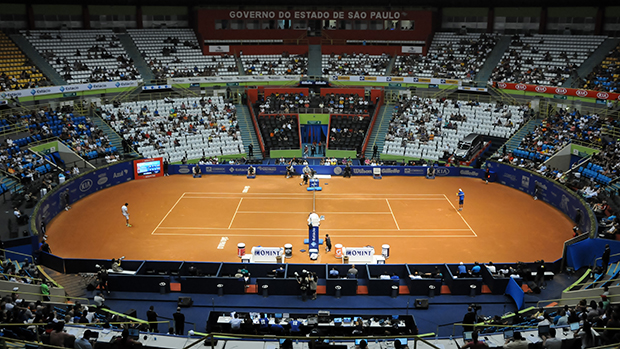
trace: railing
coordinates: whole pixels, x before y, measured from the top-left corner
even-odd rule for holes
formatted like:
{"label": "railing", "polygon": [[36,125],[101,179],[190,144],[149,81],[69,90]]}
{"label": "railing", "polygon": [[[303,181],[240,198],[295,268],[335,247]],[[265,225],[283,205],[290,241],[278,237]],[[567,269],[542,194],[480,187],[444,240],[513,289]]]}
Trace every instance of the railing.
{"label": "railing", "polygon": [[[385,96],[385,91],[379,100],[379,101],[375,107],[375,110],[372,117],[372,120],[366,132],[366,135],[361,148],[360,153],[365,157],[365,152],[367,147],[377,119],[379,115],[379,111],[384,104]],[[379,133],[377,132],[374,139],[373,144],[375,144]],[[385,115],[382,116],[382,120],[379,126],[379,130],[383,123]],[[385,114],[385,108],[383,113]],[[387,110],[387,103],[386,108]]]}
{"label": "railing", "polygon": [[[331,342],[353,341],[359,339],[364,339],[369,343],[380,341],[393,340],[397,338],[404,338],[414,341],[413,348],[417,348],[419,342],[423,343],[434,349],[439,349],[441,348],[424,338],[434,337],[436,333],[427,333],[429,334],[413,335],[383,336],[277,336],[278,339],[290,339],[293,341],[301,341],[305,342],[319,340],[327,340]],[[219,339],[249,339],[247,340],[255,339],[260,341],[268,339],[276,339],[275,337],[262,335],[246,335],[226,333],[200,333],[196,332],[193,334],[205,336],[201,338],[183,348],[188,349],[200,345],[204,342],[206,346],[211,345],[211,347],[215,348],[215,341]]]}

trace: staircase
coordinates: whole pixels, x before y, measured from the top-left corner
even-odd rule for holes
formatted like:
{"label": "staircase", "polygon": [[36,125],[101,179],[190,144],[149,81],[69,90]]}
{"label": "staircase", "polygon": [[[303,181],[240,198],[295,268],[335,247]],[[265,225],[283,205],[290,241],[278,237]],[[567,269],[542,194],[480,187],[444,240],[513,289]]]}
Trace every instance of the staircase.
{"label": "staircase", "polygon": [[390,60],[390,61],[387,66],[384,75],[389,76],[391,76],[391,73],[394,67],[396,61],[397,55],[394,55]]}
{"label": "staircase", "polygon": [[[100,117],[96,115],[89,117],[93,123],[107,135],[111,145],[112,146],[116,147],[119,153],[123,151],[122,142],[122,137],[115,131]],[[124,155],[131,157],[140,157],[142,156],[133,149],[130,149],[130,153]]]}
{"label": "staircase", "polygon": [[510,45],[511,41],[511,36],[502,36],[491,52],[489,54],[480,70],[476,75],[475,80],[482,82],[487,82],[491,76],[494,69],[500,62],[504,53]]}
{"label": "staircase", "polygon": [[39,53],[30,43],[25,37],[20,34],[14,34],[9,36],[21,50],[32,62],[35,65],[39,68],[40,72],[47,76],[53,85],[67,85],[67,83],[62,77],[49,63],[46,59],[42,57]]}
{"label": "staircase", "polygon": [[322,76],[322,60],[321,45],[309,45],[308,58],[308,76]]}
{"label": "staircase", "polygon": [[[542,123],[542,119],[531,119],[522,127],[505,143],[506,149],[506,153],[509,153],[516,149],[525,135],[534,130],[538,126]],[[501,150],[497,152],[501,153]]]}
{"label": "staircase", "polygon": [[[87,296],[86,290],[87,282],[90,281],[88,277],[83,277],[78,274],[64,274],[48,268],[42,267],[45,274],[46,274],[59,285],[64,288],[66,296],[70,298],[77,297],[86,298]],[[94,275],[90,278],[94,279]]]}
{"label": "staircase", "polygon": [[242,104],[236,104],[237,115],[237,119],[241,133],[242,140],[244,145],[245,153],[249,155],[249,145],[252,144],[253,146],[254,159],[262,160],[263,158],[261,152],[260,143],[258,140],[252,119],[249,111],[247,106]]}
{"label": "staircase", "polygon": [[388,103],[381,106],[381,107],[377,115],[377,119],[373,128],[371,131],[370,137],[366,148],[364,154],[365,157],[372,157],[373,152],[373,148],[375,144],[378,146],[378,153],[381,154],[382,153],[386,134],[388,129],[392,113],[394,107],[393,104]]}
{"label": "staircase", "polygon": [[235,56],[235,61],[236,61],[239,74],[240,75],[246,75],[243,62],[241,58],[241,56]]}
{"label": "staircase", "polygon": [[8,197],[10,192],[11,193],[18,192],[18,193],[23,192],[23,187],[17,179],[9,176],[1,175],[0,176],[0,193],[6,193],[7,197]]}
{"label": "staircase", "polygon": [[130,58],[132,59],[137,70],[139,71],[140,75],[145,83],[156,79],[148,65],[135,45],[129,34],[119,34],[118,36],[119,40]]}

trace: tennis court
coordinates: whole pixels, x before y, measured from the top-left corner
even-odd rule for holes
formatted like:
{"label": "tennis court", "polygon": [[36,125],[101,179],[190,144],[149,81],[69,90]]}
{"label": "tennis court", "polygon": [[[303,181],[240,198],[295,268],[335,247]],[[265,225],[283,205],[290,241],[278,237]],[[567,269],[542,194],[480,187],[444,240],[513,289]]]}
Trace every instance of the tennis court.
{"label": "tennis court", "polygon": [[[111,258],[123,255],[130,259],[217,261],[237,261],[236,244],[243,241],[249,249],[253,246],[282,246],[288,242],[294,245],[294,256],[289,262],[310,262],[307,254],[299,251],[308,248],[302,242],[308,235],[306,221],[308,215],[313,209],[326,218],[321,222],[320,235],[330,234],[333,243],[351,247],[372,246],[378,251],[383,244],[391,245],[390,263],[420,263],[489,261],[504,262],[541,259],[552,260],[560,258],[562,242],[571,237],[572,222],[552,207],[516,190],[497,184],[484,184],[482,180],[467,178],[439,178],[431,181],[424,178],[385,177],[379,181],[369,177],[335,178],[320,180],[324,191],[313,193],[300,186],[297,179],[285,179],[279,176],[260,176],[253,181],[241,176],[214,175],[198,179],[178,175],[168,177],[130,182],[98,192],[74,204],[72,210],[60,214],[48,227],[49,241],[54,253],[64,257],[83,258]],[[126,228],[119,208],[125,201],[129,203],[132,227]],[[456,193],[461,187],[466,194],[464,211],[458,212]],[[331,253],[321,253],[320,263],[338,262]]]}

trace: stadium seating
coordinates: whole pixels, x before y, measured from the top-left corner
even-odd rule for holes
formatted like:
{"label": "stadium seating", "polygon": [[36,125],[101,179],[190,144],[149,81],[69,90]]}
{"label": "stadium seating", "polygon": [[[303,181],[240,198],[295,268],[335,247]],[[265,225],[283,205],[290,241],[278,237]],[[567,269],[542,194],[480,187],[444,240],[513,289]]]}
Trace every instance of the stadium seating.
{"label": "stadium seating", "polygon": [[322,67],[323,75],[327,76],[342,75],[354,75],[359,76],[363,75],[378,76],[382,76],[386,75],[386,69],[392,57],[386,54],[380,55],[372,55],[360,53],[353,53],[351,54],[346,54],[336,55],[334,54],[322,56]]}
{"label": "stadium seating", "polygon": [[[132,39],[157,78],[170,77],[205,76],[224,76],[239,75],[235,57],[226,55],[203,55],[194,31],[190,29],[132,29],[128,31]],[[173,49],[177,51],[164,53],[164,49]]]}
{"label": "stadium seating", "polygon": [[620,57],[620,45],[609,52],[606,58],[598,65],[593,70],[586,78],[581,86],[582,88],[596,90],[610,92],[617,92],[618,84],[620,81],[620,64],[617,62]]}
{"label": "stadium seating", "polygon": [[240,55],[246,75],[307,75],[307,56],[281,54],[283,55]]}
{"label": "stadium seating", "polygon": [[[113,30],[42,30],[20,31],[29,41],[49,62],[56,70],[69,84],[95,82],[123,80],[135,80],[140,77],[131,60],[127,55],[124,49],[112,31]],[[77,56],[78,50],[81,55]]]}
{"label": "stadium seating", "polygon": [[244,148],[237,125],[236,116],[236,111],[233,106],[225,103],[222,97],[212,97],[208,100],[202,100],[204,107],[199,98],[183,98],[177,99],[172,103],[167,103],[162,100],[158,100],[123,103],[120,107],[105,104],[102,108],[103,116],[118,133],[133,144],[137,151],[146,157],[164,156],[171,162],[178,162],[184,158],[188,160],[244,153]]}
{"label": "stadium seating", "polygon": [[518,83],[524,83],[559,86],[577,69],[607,37],[601,36],[555,35],[534,35],[530,36],[520,35],[514,35],[510,46],[503,55],[502,60],[492,73],[491,80]]}
{"label": "stadium seating", "polygon": [[506,105],[495,105],[488,103],[471,103],[449,100],[442,102],[436,99],[423,99],[415,97],[403,101],[395,109],[391,120],[383,150],[384,154],[412,157],[437,161],[445,155],[452,154],[461,140],[471,133],[486,135],[503,138],[509,138],[520,126],[523,122],[527,108],[518,106]]}
{"label": "stadium seating", "polygon": [[484,34],[474,33],[463,35],[445,32],[436,32],[431,45],[426,56],[414,54],[398,56],[391,75],[444,78],[472,79],[482,66],[487,56],[491,52],[498,39],[498,34]]}
{"label": "stadium seating", "polygon": [[298,121],[297,115],[288,115],[280,114],[278,115],[259,115],[258,119],[258,123],[265,146],[266,150],[285,149],[300,149],[300,141]]}
{"label": "stadium seating", "polygon": [[332,115],[330,121],[330,125],[328,149],[337,150],[360,150],[372,118],[368,116],[364,117],[355,115]]}
{"label": "stadium seating", "polygon": [[30,88],[49,85],[49,80],[32,64],[29,61],[20,49],[2,32],[0,32],[0,91],[5,91],[9,90]]}

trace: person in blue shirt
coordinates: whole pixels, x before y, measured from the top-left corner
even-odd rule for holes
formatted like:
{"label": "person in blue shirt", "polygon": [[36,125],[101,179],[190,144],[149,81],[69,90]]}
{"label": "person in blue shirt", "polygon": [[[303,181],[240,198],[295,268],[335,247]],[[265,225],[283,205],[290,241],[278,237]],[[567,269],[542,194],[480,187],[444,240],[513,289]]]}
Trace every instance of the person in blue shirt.
{"label": "person in blue shirt", "polygon": [[472,268],[471,271],[473,276],[479,276],[481,271],[481,268],[478,262],[475,262],[475,264]]}
{"label": "person in blue shirt", "polygon": [[274,334],[281,334],[284,332],[284,328],[283,327],[280,323],[280,319],[277,319],[276,317],[275,322],[272,326],[271,324],[271,332]]}
{"label": "person in blue shirt", "polygon": [[460,262],[460,263],[457,269],[458,273],[458,277],[467,277],[468,275],[466,267],[463,263],[464,262]]}
{"label": "person in blue shirt", "polygon": [[394,273],[393,272],[390,278],[393,280],[399,280],[399,276]]}
{"label": "person in blue shirt", "polygon": [[259,319],[260,328],[261,330],[265,330],[269,328],[269,319],[265,317],[263,317]]}
{"label": "person in blue shirt", "polygon": [[297,334],[301,332],[300,329],[301,322],[296,319],[294,319],[289,322],[290,328],[290,333],[293,334]]}
{"label": "person in blue shirt", "polygon": [[334,266],[329,272],[329,276],[332,278],[338,278],[339,276],[339,272]]}
{"label": "person in blue shirt", "polygon": [[459,193],[458,191],[457,195],[459,198],[459,211],[462,211],[463,207],[464,199],[464,193],[461,188],[460,190],[459,188]]}

